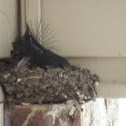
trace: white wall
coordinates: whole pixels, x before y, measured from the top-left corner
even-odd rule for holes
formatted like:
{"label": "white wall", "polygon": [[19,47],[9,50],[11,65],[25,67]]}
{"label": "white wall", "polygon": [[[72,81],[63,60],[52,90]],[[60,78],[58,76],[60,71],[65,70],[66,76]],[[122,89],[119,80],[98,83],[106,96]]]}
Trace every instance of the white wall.
{"label": "white wall", "polygon": [[58,49],[60,50],[60,53],[66,56],[79,57],[77,56],[85,57],[83,56],[90,57],[104,57],[115,57],[126,56],[126,1],[124,0],[42,0],[42,14],[43,20],[44,20],[49,23],[57,34],[56,38],[59,40],[56,44]]}
{"label": "white wall", "polygon": [[8,57],[10,54],[10,50],[12,45],[11,42],[13,42],[16,36],[17,32],[17,0],[0,0],[0,57]]}

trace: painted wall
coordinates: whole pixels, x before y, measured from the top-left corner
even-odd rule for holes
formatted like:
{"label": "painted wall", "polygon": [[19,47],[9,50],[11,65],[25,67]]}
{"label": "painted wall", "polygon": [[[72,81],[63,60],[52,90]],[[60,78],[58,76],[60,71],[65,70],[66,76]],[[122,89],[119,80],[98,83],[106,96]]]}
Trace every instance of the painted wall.
{"label": "painted wall", "polygon": [[7,57],[10,55],[10,51],[12,44],[11,46],[11,42],[13,42],[16,36],[17,32],[17,0],[0,0],[0,57]]}
{"label": "painted wall", "polygon": [[126,1],[124,0],[61,0],[41,0],[42,2],[42,16],[43,20],[44,20],[50,24],[50,25],[54,30],[57,35],[56,38],[58,40],[56,44],[57,47],[60,51],[60,53],[66,56],[79,57],[77,56],[85,57],[83,56],[90,57],[119,57],[126,56]]}

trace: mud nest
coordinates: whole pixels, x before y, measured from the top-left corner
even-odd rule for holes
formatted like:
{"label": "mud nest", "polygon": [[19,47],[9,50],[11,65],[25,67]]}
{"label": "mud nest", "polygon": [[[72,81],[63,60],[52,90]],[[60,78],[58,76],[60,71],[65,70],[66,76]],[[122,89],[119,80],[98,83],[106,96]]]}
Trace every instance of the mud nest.
{"label": "mud nest", "polygon": [[92,74],[88,69],[81,69],[80,67],[76,67],[74,66],[70,68],[65,69],[57,68],[47,68],[47,70],[38,67],[29,69],[30,68],[25,67],[17,70],[16,66],[7,64],[7,63],[0,62],[1,67],[0,74],[0,83],[4,89],[6,95],[6,99],[9,103],[13,103],[17,104],[26,103],[38,104],[47,103],[59,103],[64,102],[68,100],[87,101],[94,99],[97,95],[97,90],[96,92],[95,83],[100,80],[98,79],[97,75]]}
{"label": "mud nest", "polygon": [[[28,25],[26,31],[24,35],[16,39],[13,43],[13,49],[11,52],[11,57],[6,59],[5,58],[0,60],[0,67],[1,65],[0,73],[0,83],[2,86],[5,92],[6,100],[8,103],[13,103],[17,104],[26,103],[38,104],[47,103],[59,103],[64,102],[68,100],[75,100],[79,102],[82,101],[88,101],[93,99],[97,96],[97,92],[95,88],[95,83],[99,81],[98,77],[90,72],[88,69],[81,69],[80,67],[72,66],[67,59],[63,57],[58,55],[46,48],[41,44],[40,43],[39,37],[35,37],[35,36]],[[43,29],[44,32],[47,33],[47,29]],[[49,40],[50,36],[45,40]],[[43,33],[41,29],[40,31]]]}

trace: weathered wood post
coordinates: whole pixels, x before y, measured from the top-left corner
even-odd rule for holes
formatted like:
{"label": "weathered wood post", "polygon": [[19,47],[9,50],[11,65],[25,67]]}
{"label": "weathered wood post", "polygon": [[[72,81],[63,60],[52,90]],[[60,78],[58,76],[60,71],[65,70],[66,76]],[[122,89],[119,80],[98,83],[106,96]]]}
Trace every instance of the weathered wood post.
{"label": "weathered wood post", "polygon": [[81,117],[80,112],[75,110],[75,107],[69,104],[57,104],[53,105],[49,104],[51,105],[33,105],[17,106],[11,111],[10,118],[11,122],[11,126],[81,126]]}

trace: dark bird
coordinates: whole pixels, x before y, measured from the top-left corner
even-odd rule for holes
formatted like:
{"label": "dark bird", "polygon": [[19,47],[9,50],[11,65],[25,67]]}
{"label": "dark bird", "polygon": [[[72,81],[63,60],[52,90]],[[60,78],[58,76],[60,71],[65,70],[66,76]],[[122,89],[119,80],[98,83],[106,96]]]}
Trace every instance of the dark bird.
{"label": "dark bird", "polygon": [[48,65],[48,67],[61,68],[63,69],[71,66],[69,62],[63,57],[56,54],[51,51],[43,46],[43,45],[39,43],[37,37],[36,39],[31,31],[30,27],[27,24],[27,28],[25,33],[22,37],[18,39],[14,42],[13,43],[13,48],[12,53],[13,57],[14,57],[19,60],[21,61],[18,63],[18,67],[22,66],[28,63],[29,63],[34,66],[38,66],[45,69]]}

